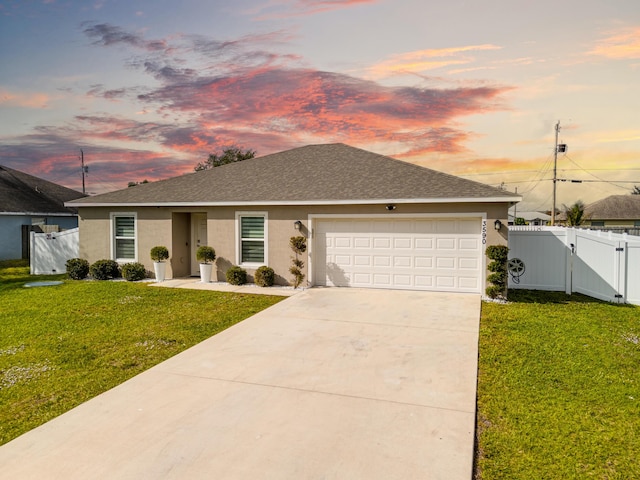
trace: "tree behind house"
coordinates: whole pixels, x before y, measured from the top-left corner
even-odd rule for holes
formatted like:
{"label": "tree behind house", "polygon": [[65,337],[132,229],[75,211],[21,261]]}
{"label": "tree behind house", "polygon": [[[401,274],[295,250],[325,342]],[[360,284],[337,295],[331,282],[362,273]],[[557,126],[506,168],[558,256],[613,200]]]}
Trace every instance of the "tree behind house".
{"label": "tree behind house", "polygon": [[256,154],[256,150],[249,150],[243,151],[237,147],[230,147],[223,149],[221,154],[214,153],[210,154],[208,158],[205,162],[197,164],[194,170],[197,171],[207,170],[215,167],[248,159],[254,158]]}
{"label": "tree behind house", "polygon": [[567,221],[567,225],[572,226],[579,226],[584,222],[585,218],[585,207],[584,203],[580,200],[579,200],[569,207],[568,208],[565,204],[564,208]]}

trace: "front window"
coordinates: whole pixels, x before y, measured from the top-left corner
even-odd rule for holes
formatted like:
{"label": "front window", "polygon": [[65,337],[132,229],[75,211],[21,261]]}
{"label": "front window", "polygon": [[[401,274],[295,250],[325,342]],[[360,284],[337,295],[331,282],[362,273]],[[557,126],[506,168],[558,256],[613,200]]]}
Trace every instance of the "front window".
{"label": "front window", "polygon": [[604,221],[591,221],[591,226],[594,227],[604,227]]}
{"label": "front window", "polygon": [[123,215],[112,215],[113,221],[113,254],[116,261],[136,261],[136,216],[131,214]]}
{"label": "front window", "polygon": [[266,213],[243,213],[237,215],[239,244],[238,245],[238,264],[243,265],[262,265],[266,264],[267,253],[266,230]]}

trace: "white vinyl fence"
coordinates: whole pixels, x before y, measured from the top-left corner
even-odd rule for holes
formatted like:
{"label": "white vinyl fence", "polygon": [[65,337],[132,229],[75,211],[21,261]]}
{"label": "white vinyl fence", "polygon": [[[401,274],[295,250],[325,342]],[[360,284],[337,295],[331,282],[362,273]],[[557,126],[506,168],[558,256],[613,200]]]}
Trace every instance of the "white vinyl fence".
{"label": "white vinyl fence", "polygon": [[575,292],[581,293],[603,300],[619,303],[630,303],[640,305],[640,238],[624,234],[559,227],[509,227],[509,288],[564,291],[569,294]]}
{"label": "white vinyl fence", "polygon": [[49,274],[57,274],[66,272],[66,261],[70,259],[79,257],[79,229],[77,228],[60,232],[48,233],[39,233],[31,232],[30,245],[31,258],[30,261],[30,271],[32,275]]}

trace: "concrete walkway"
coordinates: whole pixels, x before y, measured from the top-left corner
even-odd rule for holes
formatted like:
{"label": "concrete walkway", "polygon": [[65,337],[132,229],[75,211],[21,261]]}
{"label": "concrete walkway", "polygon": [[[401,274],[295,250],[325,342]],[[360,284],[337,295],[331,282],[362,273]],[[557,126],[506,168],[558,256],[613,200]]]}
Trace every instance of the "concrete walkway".
{"label": "concrete walkway", "polygon": [[295,289],[293,287],[283,286],[261,287],[254,284],[234,285],[224,282],[211,282],[205,283],[201,282],[199,278],[191,277],[166,280],[158,283],[151,283],[150,286],[156,287],[177,288],[205,290],[252,294],[283,296],[291,296],[305,290],[301,288]]}
{"label": "concrete walkway", "polygon": [[0,477],[10,479],[363,479],[422,479],[471,480],[472,473],[480,295],[328,288],[306,290],[238,324],[5,445],[0,448]]}

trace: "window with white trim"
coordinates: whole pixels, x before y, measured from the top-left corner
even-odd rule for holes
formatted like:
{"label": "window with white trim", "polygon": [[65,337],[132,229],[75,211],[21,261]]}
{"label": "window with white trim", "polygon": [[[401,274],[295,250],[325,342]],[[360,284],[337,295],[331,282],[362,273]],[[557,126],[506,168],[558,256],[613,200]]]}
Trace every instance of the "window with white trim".
{"label": "window with white trim", "polygon": [[112,214],[112,230],[113,234],[112,247],[112,252],[113,258],[117,261],[136,261],[136,214],[128,214]]}
{"label": "window with white trim", "polygon": [[237,212],[238,244],[237,258],[239,265],[267,265],[267,213]]}

